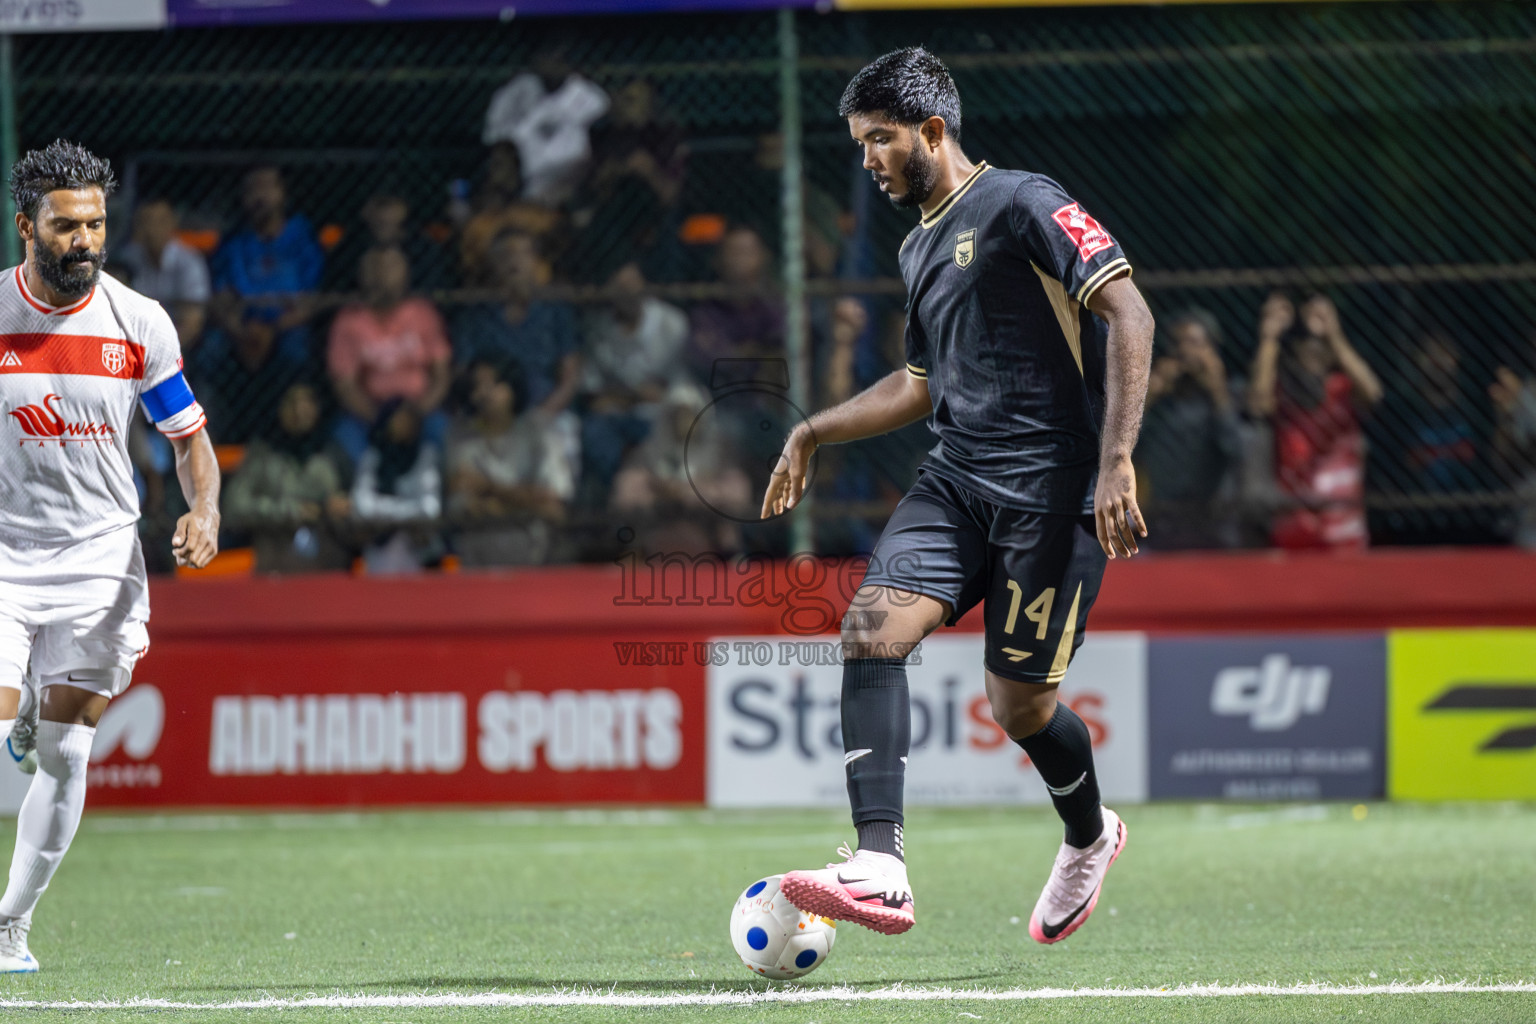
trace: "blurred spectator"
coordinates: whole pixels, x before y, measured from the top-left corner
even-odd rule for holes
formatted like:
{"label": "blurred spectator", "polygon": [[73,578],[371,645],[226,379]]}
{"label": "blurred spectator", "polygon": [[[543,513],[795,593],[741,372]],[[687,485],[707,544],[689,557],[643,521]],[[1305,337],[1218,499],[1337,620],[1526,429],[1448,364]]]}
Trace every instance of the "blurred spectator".
{"label": "blurred spectator", "polygon": [[600,190],[623,178],[632,177],[648,188],[662,205],[670,205],[677,200],[686,170],[687,148],[682,127],[657,116],[654,86],[646,79],[634,79],[618,91],[608,119],[596,134],[594,182]]}
{"label": "blurred spectator", "polygon": [[289,387],[279,402],[276,430],[247,446],[245,457],[223,492],[223,508],[232,528],[251,530],[258,571],[295,572],[345,568],[351,561],[342,538],[351,507],[344,484],[340,452],[333,452],[328,430],[323,426],[319,399],[311,385],[299,384]]}
{"label": "blurred spectator", "polygon": [[679,308],[643,293],[647,284],[637,264],[630,262],[621,267],[608,283],[609,302],[589,315],[584,334],[584,387],[587,397],[587,412],[582,423],[583,485],[599,507],[606,503],[608,490],[627,450],[647,437],[669,384],[684,375],[682,357],[688,334],[688,318]]}
{"label": "blurred spectator", "polygon": [[354,463],[367,447],[369,432],[383,406],[397,400],[408,402],[423,419],[424,439],[441,448],[447,436],[447,416],[439,409],[449,390],[451,352],[441,316],[430,300],[408,296],[411,269],[400,247],[368,250],[359,263],[359,281],[363,302],[344,307],[334,319],[329,337],[328,364],[332,385],[343,411],[337,422],[336,437]]}
{"label": "blurred spectator", "polygon": [[[846,296],[830,300],[814,300],[810,303],[815,365],[815,408],[822,408],[844,402],[872,381],[861,379],[859,364],[861,341],[873,349],[876,343],[865,302],[857,298]],[[882,483],[879,462],[889,457],[891,434],[859,445],[832,445],[821,448],[817,453],[816,484],[820,497],[831,502],[872,503],[878,499]],[[878,535],[878,528],[861,516],[837,515],[817,522],[817,547],[825,554],[848,554],[870,551]],[[879,377],[890,371],[882,364]]]}
{"label": "blurred spectator", "polygon": [[[433,522],[442,516],[441,453],[436,446],[423,442],[421,414],[408,403],[396,400],[381,409],[369,437],[369,446],[359,462],[352,490],[353,514],[378,533],[362,555],[369,573],[395,573],[415,571],[441,557],[441,542]],[[397,529],[385,524],[401,524]]]}
{"label": "blurred spectator", "polygon": [[1145,477],[1145,503],[1152,518],[1151,542],[1160,549],[1235,547],[1239,540],[1231,500],[1241,449],[1239,420],[1220,352],[1221,331],[1212,313],[1196,308],[1174,319],[1169,330],[1173,352],[1156,360],[1151,371],[1143,429],[1136,453],[1136,464]]}
{"label": "blurred spectator", "polygon": [[512,231],[499,234],[489,249],[496,284],[503,301],[468,307],[462,314],[454,332],[456,362],[461,367],[476,362],[488,362],[505,371],[514,369],[525,383],[530,407],[549,419],[567,411],[579,388],[580,362],[574,312],[564,303],[534,300],[541,270],[540,255],[535,238],[525,232]]}
{"label": "blurred spectator", "polygon": [[213,328],[194,352],[194,370],[201,386],[211,391],[213,398],[205,403],[219,439],[232,442],[247,440],[273,419],[277,399],[300,374],[311,358],[309,322],[315,311],[313,296],[323,270],[323,256],[307,220],[300,215],[287,216],[284,180],[277,168],[268,166],[252,169],[244,178],[243,204],[248,226],[225,240],[213,256],[213,297],[209,309]]}
{"label": "blurred spectator", "polygon": [[299,214],[288,216],[285,180],[277,167],[265,166],[252,169],[245,175],[242,205],[248,226],[225,240],[215,253],[213,263],[214,321],[234,338],[236,352],[247,365],[264,361],[265,354],[274,349],[295,362],[308,357],[308,324],[314,313],[313,294],[320,280],[325,259],[307,219]]}
{"label": "blurred spectator", "polygon": [[817,330],[819,371],[817,375],[820,386],[817,407],[824,407],[837,404],[851,397],[861,388],[857,373],[858,345],[869,327],[869,315],[863,302],[856,298],[844,296],[826,305],[827,314],[826,323]]}
{"label": "blurred spectator", "polygon": [[405,255],[412,269],[413,282],[418,289],[427,290],[444,286],[444,266],[447,261],[445,250],[431,241],[422,231],[411,223],[411,207],[402,195],[388,191],[376,193],[369,197],[358,211],[356,225],[349,229],[335,249],[330,254],[327,278],[327,289],[346,290],[356,282],[362,257],[373,248],[399,248]]}
{"label": "blurred spectator", "polygon": [[610,114],[593,131],[594,169],[577,200],[573,223],[580,233],[568,260],[569,266],[585,280],[604,281],[623,264],[672,239],[665,229],[676,207],[685,176],[687,151],[681,127],[661,121],[656,112],[653,86],[644,79],[634,79],[616,93]]}
{"label": "blurred spectator", "polygon": [[166,309],[176,327],[183,351],[189,351],[200,339],[211,292],[208,267],[202,255],[176,238],[179,217],[169,200],[155,198],[142,202],[135,213],[132,240],[114,255],[128,269],[130,286],[157,301]]}
{"label": "blurred spectator", "polygon": [[[1517,504],[1513,540],[1522,547],[1536,549],[1536,376],[1524,378],[1506,365],[1496,369],[1495,380],[1487,387],[1497,420],[1495,447],[1504,474],[1522,500]],[[1530,350],[1536,355],[1536,332],[1532,332]]]}
{"label": "blurred spectator", "polygon": [[521,158],[525,197],[554,207],[569,197],[580,183],[591,157],[590,127],[607,112],[611,102],[605,90],[571,70],[564,43],[548,44],[532,61],[531,70],[519,74],[495,92],[486,113],[482,141],[489,146],[501,142],[515,143]]}
{"label": "blurred spectator", "polygon": [[563,455],[561,439],[551,436],[539,417],[519,413],[517,390],[501,369],[489,363],[475,363],[465,375],[467,416],[456,425],[448,447],[449,511],[458,526],[454,544],[465,566],[539,564],[550,560],[554,539],[554,527],[564,519],[567,504],[575,493],[575,474]]}
{"label": "blurred spectator", "polygon": [[1275,438],[1275,465],[1278,488],[1291,507],[1281,513],[1273,526],[1273,542],[1284,548],[1362,548],[1367,543],[1363,497],[1364,441],[1358,411],[1374,406],[1383,394],[1380,381],[1345,338],[1334,303],[1319,294],[1306,300],[1299,315],[1289,298],[1278,292],[1269,297],[1261,312],[1259,339],[1248,396],[1250,414],[1272,421]]}
{"label": "blurred spectator", "polygon": [[717,272],[720,281],[732,289],[728,297],[698,303],[693,310],[689,362],[701,380],[710,381],[714,361],[723,358],[782,358],[784,353],[784,315],[782,304],[771,287],[769,253],[757,232],[746,226],[737,226],[728,231],[720,244],[717,256]]}
{"label": "blurred spectator", "polygon": [[479,188],[456,219],[460,224],[460,258],[465,284],[482,285],[495,283],[488,252],[494,239],[508,230],[527,233],[545,244],[561,220],[560,214],[551,207],[522,198],[521,164],[516,146],[508,141],[490,147]]}
{"label": "blurred spectator", "polygon": [[[751,164],[742,168],[736,180],[724,183],[731,189],[720,196],[721,208],[736,209],[745,206],[740,213],[741,222],[753,228],[764,240],[777,238],[782,228],[782,208],[778,202],[742,204],[741,197],[762,195],[781,196],[783,191],[784,137],[780,131],[758,134]],[[815,265],[826,260],[820,253],[828,243],[832,246],[831,260],[836,261],[844,230],[851,230],[853,217],[836,197],[806,176],[802,176],[801,185],[807,235],[806,252],[808,271],[812,276],[821,276]]]}
{"label": "blurred spectator", "polygon": [[[1479,448],[1478,412],[1464,378],[1460,346],[1446,334],[1437,330],[1423,334],[1413,352],[1411,374],[1389,401],[1395,415],[1394,430],[1401,448],[1400,462],[1390,482],[1410,498],[1452,494],[1466,497],[1484,489],[1482,473],[1488,461]],[[1432,507],[1391,509],[1384,519],[1395,542],[1443,544],[1491,541],[1491,518],[1485,509],[1470,508],[1453,509]]]}
{"label": "blurred spectator", "polygon": [[610,509],[636,517],[637,543],[643,550],[697,553],[710,550],[728,552],[741,549],[740,521],[755,517],[753,486],[746,474],[731,461],[725,440],[715,431],[698,431],[690,443],[690,428],[709,402],[704,392],[693,383],[679,382],[669,388],[653,430],[647,440],[631,452],[614,483]]}

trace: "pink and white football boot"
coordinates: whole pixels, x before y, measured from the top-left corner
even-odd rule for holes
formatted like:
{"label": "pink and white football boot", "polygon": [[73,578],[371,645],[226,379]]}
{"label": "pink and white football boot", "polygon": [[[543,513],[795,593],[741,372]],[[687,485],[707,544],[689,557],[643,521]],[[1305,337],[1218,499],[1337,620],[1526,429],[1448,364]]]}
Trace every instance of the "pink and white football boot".
{"label": "pink and white football boot", "polygon": [[904,862],[893,855],[863,850],[854,853],[844,844],[837,852],[846,859],[820,870],[790,871],[781,878],[780,891],[800,910],[823,917],[856,923],[883,934],[893,935],[905,932],[915,924],[914,901]]}
{"label": "pink and white football boot", "polygon": [[1056,858],[1052,872],[1032,914],[1029,928],[1032,938],[1041,943],[1050,944],[1063,940],[1081,927],[1096,907],[1109,866],[1113,864],[1126,844],[1129,830],[1114,812],[1103,808],[1104,831],[1098,840],[1083,850],[1063,843]]}

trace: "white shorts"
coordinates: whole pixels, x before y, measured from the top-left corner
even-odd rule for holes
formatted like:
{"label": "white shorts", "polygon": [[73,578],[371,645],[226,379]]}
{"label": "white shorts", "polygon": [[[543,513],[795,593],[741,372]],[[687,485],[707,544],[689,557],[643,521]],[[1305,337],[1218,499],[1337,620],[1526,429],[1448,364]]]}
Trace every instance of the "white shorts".
{"label": "white shorts", "polygon": [[14,544],[0,536],[0,687],[20,688],[26,675],[45,685],[64,683],[111,698],[127,688],[136,662],[148,651],[147,578],[135,528],[128,527],[64,548],[38,548]]}

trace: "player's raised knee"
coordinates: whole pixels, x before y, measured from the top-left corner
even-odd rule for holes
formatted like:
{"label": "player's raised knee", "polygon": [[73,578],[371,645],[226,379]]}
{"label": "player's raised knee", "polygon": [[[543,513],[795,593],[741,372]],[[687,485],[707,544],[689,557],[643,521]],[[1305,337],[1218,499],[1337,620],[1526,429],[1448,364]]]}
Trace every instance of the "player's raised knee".
{"label": "player's raised knee", "polygon": [[[1056,708],[1056,692],[1054,687],[1049,688],[1020,683],[1016,683],[1004,690],[988,685],[988,696],[993,720],[1010,738],[1021,739],[1036,734],[1050,722]],[[1016,688],[1024,687],[1040,692],[1017,692]]]}
{"label": "player's raised knee", "polygon": [[845,644],[861,644],[873,642],[881,633],[889,615],[888,611],[881,609],[868,609],[850,608],[841,620],[841,638]]}

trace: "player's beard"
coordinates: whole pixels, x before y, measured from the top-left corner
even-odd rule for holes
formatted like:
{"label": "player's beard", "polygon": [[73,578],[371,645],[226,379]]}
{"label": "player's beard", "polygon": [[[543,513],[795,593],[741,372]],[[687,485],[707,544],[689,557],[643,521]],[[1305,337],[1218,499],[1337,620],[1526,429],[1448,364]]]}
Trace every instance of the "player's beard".
{"label": "player's beard", "polygon": [[914,145],[904,165],[902,172],[907,184],[907,190],[899,196],[890,196],[891,202],[896,206],[902,208],[912,208],[918,206],[930,197],[936,185],[937,173],[937,161],[929,157],[924,151],[919,138]]}
{"label": "player's beard", "polygon": [[[54,254],[46,245],[34,243],[34,262],[39,275],[46,284],[62,297],[71,298],[82,296],[95,286],[106,259],[106,248],[95,251],[79,251],[71,250],[62,255]],[[83,263],[89,266],[89,274],[80,274],[72,268]]]}

